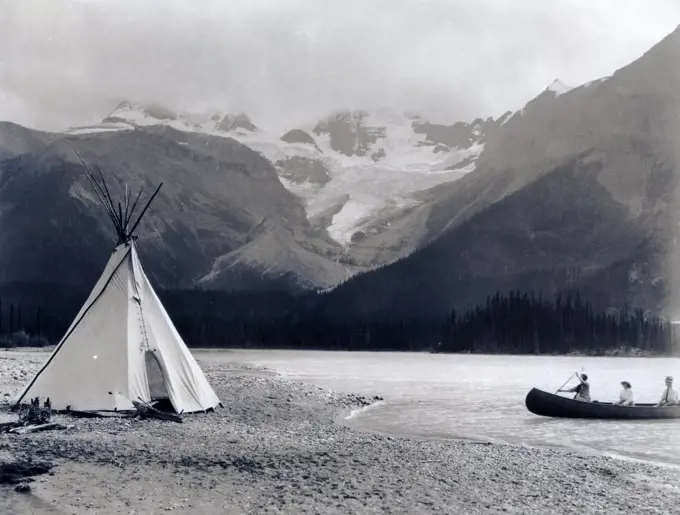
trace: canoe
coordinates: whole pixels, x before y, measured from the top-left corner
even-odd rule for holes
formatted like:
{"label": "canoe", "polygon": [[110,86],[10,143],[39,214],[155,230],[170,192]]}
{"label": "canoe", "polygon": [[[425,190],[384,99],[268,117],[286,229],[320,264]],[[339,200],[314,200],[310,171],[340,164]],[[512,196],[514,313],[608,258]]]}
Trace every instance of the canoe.
{"label": "canoe", "polygon": [[589,402],[580,401],[550,393],[534,388],[532,388],[526,396],[525,403],[528,410],[537,415],[548,417],[594,419],[618,419],[622,420],[645,419],[669,419],[680,418],[680,406],[657,407],[653,404],[637,404],[633,406],[621,406],[597,401]]}

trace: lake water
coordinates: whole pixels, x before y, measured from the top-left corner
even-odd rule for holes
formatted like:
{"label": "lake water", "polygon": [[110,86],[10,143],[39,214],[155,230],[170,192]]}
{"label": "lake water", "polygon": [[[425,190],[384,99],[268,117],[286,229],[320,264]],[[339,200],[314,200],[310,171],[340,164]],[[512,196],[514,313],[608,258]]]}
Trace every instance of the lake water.
{"label": "lake water", "polygon": [[[680,384],[680,358],[630,358],[444,355],[412,353],[364,353],[309,351],[262,351],[238,350],[224,352],[197,351],[199,357],[258,365],[273,369],[291,379],[301,380],[338,391],[382,396],[386,401],[358,413],[345,422],[355,427],[396,435],[432,438],[467,438],[535,446],[562,446],[585,452],[602,453],[680,466],[680,420],[640,421],[593,421],[544,418],[530,414],[524,404],[525,395],[533,386],[554,393],[575,371],[588,373],[592,399],[605,402],[618,399],[621,380],[632,382],[636,402],[656,402],[662,394],[665,375],[674,375]],[[576,385],[575,378],[568,385]]]}

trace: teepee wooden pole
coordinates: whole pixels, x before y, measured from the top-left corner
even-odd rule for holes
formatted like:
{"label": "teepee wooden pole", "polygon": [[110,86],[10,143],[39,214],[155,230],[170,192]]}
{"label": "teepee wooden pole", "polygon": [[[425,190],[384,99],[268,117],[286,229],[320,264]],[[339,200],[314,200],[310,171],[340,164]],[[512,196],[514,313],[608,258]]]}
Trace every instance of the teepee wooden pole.
{"label": "teepee wooden pole", "polygon": [[86,169],[86,175],[88,179],[104,208],[114,224],[114,226],[118,232],[118,226],[116,220],[115,213],[113,212],[113,208],[106,199],[105,193],[103,191],[101,187],[97,182],[94,176],[85,165]]}
{"label": "teepee wooden pole", "polygon": [[130,236],[133,234],[136,228],[140,222],[146,211],[155,197],[157,195],[163,184],[162,182],[157,188],[146,204],[144,208],[140,214],[132,228],[129,232]]}
{"label": "teepee wooden pole", "polygon": [[142,190],[141,187],[133,203],[132,204],[128,214],[128,225],[131,220],[132,220],[133,214],[137,206],[143,192],[143,188]]}
{"label": "teepee wooden pole", "polygon": [[[113,208],[114,215],[116,215],[115,210],[115,204],[113,200],[107,185],[103,174],[101,169],[98,169],[98,170],[101,180],[102,185],[108,201],[110,206]],[[116,220],[119,222],[118,224],[121,228],[122,230],[122,226],[120,225],[120,220]]]}
{"label": "teepee wooden pole", "polygon": [[124,210],[124,218],[123,222],[124,228],[127,232],[127,228],[129,223],[129,218],[130,196],[130,191],[128,188],[127,182],[125,185],[125,192],[124,201],[125,205]]}

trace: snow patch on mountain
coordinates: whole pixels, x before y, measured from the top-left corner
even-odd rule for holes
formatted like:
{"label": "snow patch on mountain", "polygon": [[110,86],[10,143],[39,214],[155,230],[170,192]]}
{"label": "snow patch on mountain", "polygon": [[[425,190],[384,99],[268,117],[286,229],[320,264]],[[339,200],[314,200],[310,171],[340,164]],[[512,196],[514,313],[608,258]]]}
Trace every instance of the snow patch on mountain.
{"label": "snow patch on mountain", "polygon": [[546,91],[553,92],[556,97],[566,93],[573,89],[573,88],[565,84],[561,81],[559,79],[555,79],[546,89]]}
{"label": "snow patch on mountain", "polygon": [[610,79],[612,77],[608,76],[607,77],[603,77],[586,83],[581,86],[585,88],[602,83]]}
{"label": "snow patch on mountain", "polygon": [[77,127],[73,127],[67,130],[65,134],[74,135],[78,135],[94,133],[125,131],[134,130],[134,126],[128,123],[118,123],[108,122],[104,123]]}
{"label": "snow patch on mountain", "polygon": [[369,226],[375,215],[390,210],[396,211],[415,205],[414,193],[454,180],[475,169],[475,161],[484,148],[483,139],[491,123],[500,126],[509,116],[496,120],[477,120],[471,124],[459,123],[449,126],[432,124],[416,116],[385,110],[339,112],[314,125],[293,128],[284,135],[260,129],[244,114],[224,114],[217,111],[202,113],[176,113],[163,107],[139,105],[123,102],[97,125],[73,128],[70,134],[83,134],[107,131],[133,130],[138,127],[164,125],[180,130],[232,138],[260,153],[277,167],[282,184],[290,191],[305,200],[308,219],[321,219],[323,214],[335,212],[325,228],[332,238],[343,245],[349,244],[354,233]]}

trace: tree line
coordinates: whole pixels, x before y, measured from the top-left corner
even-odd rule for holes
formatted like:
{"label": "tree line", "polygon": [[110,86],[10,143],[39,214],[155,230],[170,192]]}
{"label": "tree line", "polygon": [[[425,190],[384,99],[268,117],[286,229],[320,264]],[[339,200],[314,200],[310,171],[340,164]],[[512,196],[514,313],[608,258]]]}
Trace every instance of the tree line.
{"label": "tree line", "polygon": [[[221,348],[266,348],[456,352],[558,354],[573,352],[604,352],[616,349],[635,348],[653,354],[673,354],[675,349],[672,327],[667,321],[640,310],[597,311],[576,292],[545,298],[540,295],[515,290],[488,296],[485,302],[467,310],[453,311],[446,318],[370,316],[359,317],[335,311],[330,313],[319,308],[318,295],[295,296],[287,293],[237,293],[191,290],[159,291],[159,296],[180,334],[189,346]],[[56,344],[67,329],[81,305],[68,305],[31,307],[4,303],[0,300],[0,347]]]}
{"label": "tree line", "polygon": [[[168,310],[188,345],[204,347],[230,347],[359,350],[373,350],[541,354],[602,353],[619,349],[637,348],[646,353],[671,354],[675,352],[675,340],[671,325],[668,321],[639,309],[598,311],[576,291],[546,298],[538,294],[512,290],[506,293],[497,292],[475,307],[461,311],[453,310],[446,319],[421,316],[358,316],[318,309],[318,296],[296,297],[283,294],[276,300],[256,306],[232,294],[212,293],[211,308],[200,307],[203,294],[194,292],[192,301],[186,304],[184,294],[176,292],[174,300],[166,297]],[[186,311],[188,305],[195,306],[196,310]]]}
{"label": "tree line", "polygon": [[454,310],[446,322],[441,345],[437,348],[441,352],[468,352],[541,354],[548,353],[565,354],[571,352],[602,353],[616,349],[639,349],[644,352],[656,354],[673,354],[675,349],[672,326],[669,322],[638,309],[632,310],[625,307],[621,311],[595,312],[591,304],[582,301],[579,293],[558,296],[553,300],[546,300],[540,296],[514,291],[506,295],[496,294],[488,297],[485,304],[460,314]]}

